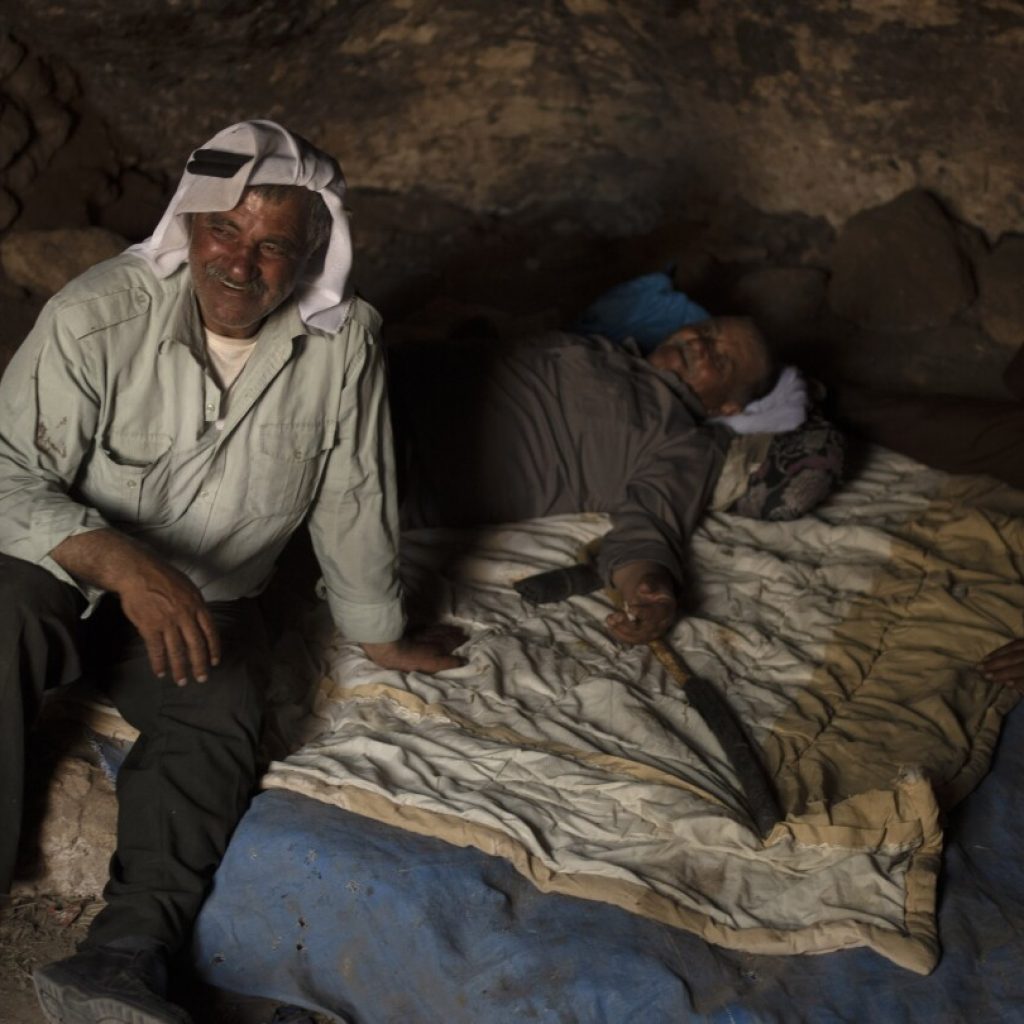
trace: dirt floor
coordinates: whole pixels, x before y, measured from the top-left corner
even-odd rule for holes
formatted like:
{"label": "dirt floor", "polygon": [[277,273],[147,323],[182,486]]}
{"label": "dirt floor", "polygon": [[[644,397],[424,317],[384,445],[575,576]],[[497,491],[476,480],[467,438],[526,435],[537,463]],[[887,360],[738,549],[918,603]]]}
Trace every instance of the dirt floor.
{"label": "dirt floor", "polygon": [[[14,896],[0,908],[0,1024],[47,1024],[35,999],[31,976],[34,968],[73,953],[77,942],[83,938],[90,922],[102,905],[95,899],[68,899],[57,896]],[[330,1024],[331,1018],[317,1014],[296,1017],[279,1011],[277,1003],[266,1000],[239,996],[196,985],[176,997],[193,1013],[196,1024],[268,1024],[287,1021],[291,1024]]]}
{"label": "dirt floor", "polygon": [[94,902],[70,902],[57,898],[15,896],[0,911],[0,1019],[6,1024],[40,1024],[44,1019],[38,1008],[32,986],[31,973],[34,967],[72,953],[78,939],[82,937],[93,912]]}

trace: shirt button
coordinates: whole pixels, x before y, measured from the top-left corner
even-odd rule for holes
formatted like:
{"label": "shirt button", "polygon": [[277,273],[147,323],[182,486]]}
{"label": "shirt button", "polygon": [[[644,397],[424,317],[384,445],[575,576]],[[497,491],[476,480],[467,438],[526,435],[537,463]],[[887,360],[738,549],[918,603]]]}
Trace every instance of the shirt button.
{"label": "shirt button", "polygon": [[133,480],[128,480],[126,485],[129,489],[133,489],[137,487],[137,482]]}
{"label": "shirt button", "polygon": [[296,460],[301,460],[302,456],[302,451],[297,448],[293,450],[293,455]]}
{"label": "shirt button", "polygon": [[206,404],[205,409],[206,407],[206,411],[210,412],[214,411],[215,405],[214,407],[214,403],[211,402]]}

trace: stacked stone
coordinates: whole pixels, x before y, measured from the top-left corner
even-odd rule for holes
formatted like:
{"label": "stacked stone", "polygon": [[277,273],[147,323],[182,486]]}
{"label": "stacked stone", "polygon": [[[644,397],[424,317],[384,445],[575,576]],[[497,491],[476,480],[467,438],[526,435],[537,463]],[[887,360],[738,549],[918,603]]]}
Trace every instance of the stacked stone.
{"label": "stacked stone", "polygon": [[1007,375],[1024,338],[1024,237],[1008,233],[990,245],[981,232],[955,221],[932,195],[918,188],[851,217],[841,229],[827,258],[828,270],[803,267],[760,267],[743,274],[731,292],[730,307],[753,314],[784,353],[791,354],[833,382],[850,382],[891,391],[942,394],[1002,400],[1014,397]]}
{"label": "stacked stone", "polygon": [[56,60],[45,60],[30,52],[17,40],[8,34],[0,32],[0,231],[9,227],[18,216],[22,198],[35,178],[68,139],[74,120],[70,105],[79,93],[76,80],[66,65]]}

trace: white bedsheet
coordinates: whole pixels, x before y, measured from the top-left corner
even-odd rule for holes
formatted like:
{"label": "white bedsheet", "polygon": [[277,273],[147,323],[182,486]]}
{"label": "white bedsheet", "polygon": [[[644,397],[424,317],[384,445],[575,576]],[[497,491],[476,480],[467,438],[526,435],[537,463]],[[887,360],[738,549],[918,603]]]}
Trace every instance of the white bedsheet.
{"label": "white bedsheet", "polygon": [[1014,695],[985,682],[974,667],[981,656],[1020,633],[1024,594],[1024,495],[980,478],[952,479],[892,453],[875,450],[856,480],[812,516],[792,523],[762,523],[722,514],[710,514],[693,540],[691,601],[670,640],[690,669],[717,684],[745,724],[774,781],[786,815],[763,844],[752,825],[731,767],[713,737],[647,648],[625,648],[610,639],[601,625],[612,604],[602,593],[534,609],[511,588],[517,578],[574,561],[580,549],[609,525],[602,516],[559,517],[470,532],[419,531],[404,538],[403,565],[412,591],[441,617],[467,629],[466,666],[434,677],[381,670],[338,636],[327,640],[319,699],[302,749],[271,767],[263,784],[298,791],[391,823],[507,857],[541,888],[605,901],[695,932],[721,945],[756,952],[803,953],[864,945],[921,974],[936,963],[935,886],[941,853],[940,806],[965,795],[985,772],[1001,719]]}

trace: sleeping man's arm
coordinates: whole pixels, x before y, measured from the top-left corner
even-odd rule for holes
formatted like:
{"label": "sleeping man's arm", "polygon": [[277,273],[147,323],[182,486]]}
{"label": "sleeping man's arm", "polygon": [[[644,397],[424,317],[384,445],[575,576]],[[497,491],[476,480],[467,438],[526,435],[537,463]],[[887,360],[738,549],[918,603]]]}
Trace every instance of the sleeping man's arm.
{"label": "sleeping man's arm", "polygon": [[599,575],[621,593],[624,607],[606,618],[606,627],[615,638],[627,643],[645,643],[665,635],[675,623],[678,613],[678,596],[683,585],[687,542],[709,503],[723,462],[726,442],[717,432],[689,428],[681,423],[674,429],[666,429],[660,443],[648,452],[625,489],[625,500],[612,514],[612,528],[602,541],[597,561]]}

